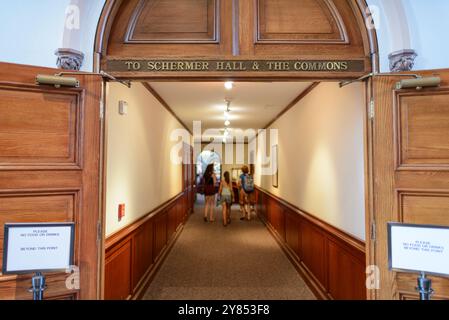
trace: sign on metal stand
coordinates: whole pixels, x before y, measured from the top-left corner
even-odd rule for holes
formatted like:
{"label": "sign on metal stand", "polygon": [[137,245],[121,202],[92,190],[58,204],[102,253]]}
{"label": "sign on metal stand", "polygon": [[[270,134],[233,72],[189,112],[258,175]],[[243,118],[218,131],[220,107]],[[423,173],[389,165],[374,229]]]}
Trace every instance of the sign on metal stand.
{"label": "sign on metal stand", "polygon": [[417,290],[420,296],[420,300],[430,300],[434,292],[431,279],[427,278],[428,275],[447,277],[449,276],[449,227],[441,226],[423,225],[419,225],[396,223],[388,223],[389,270],[397,272],[416,273],[420,275],[417,281]]}
{"label": "sign on metal stand", "polygon": [[64,272],[69,269],[73,264],[75,223],[39,223],[37,224],[5,224],[4,235],[4,244],[2,274],[18,275],[34,273],[32,280],[32,286],[29,291],[33,293],[33,300],[43,300],[46,286],[45,272]]}

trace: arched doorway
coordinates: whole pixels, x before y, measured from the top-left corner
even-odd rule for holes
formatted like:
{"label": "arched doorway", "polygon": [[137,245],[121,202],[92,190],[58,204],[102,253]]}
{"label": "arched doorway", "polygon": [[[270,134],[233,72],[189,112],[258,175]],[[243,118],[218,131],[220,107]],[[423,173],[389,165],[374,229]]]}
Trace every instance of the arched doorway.
{"label": "arched doorway", "polygon": [[214,151],[205,150],[198,155],[196,162],[196,177],[197,193],[204,194],[203,176],[207,168],[210,164],[214,164],[214,172],[218,182],[221,180],[222,172],[222,164],[220,156]]}
{"label": "arched doorway", "polygon": [[[364,0],[294,0],[282,1],[268,0],[246,1],[218,0],[179,2],[168,1],[110,0],[106,4],[98,29],[95,51],[97,55],[96,64],[97,71],[103,70],[119,79],[138,81],[147,84],[147,81],[278,81],[332,81],[355,79],[378,70],[377,43],[374,29],[369,28],[370,13]],[[268,195],[263,195],[259,199],[275,213],[268,215],[274,231],[286,235],[287,211]],[[357,286],[364,296],[364,282],[365,252],[362,244],[355,250],[362,255],[356,273],[360,275]],[[323,259],[319,259],[318,273],[329,267]],[[326,276],[322,275],[321,286],[330,291]],[[291,228],[298,232],[297,224]],[[343,284],[337,283],[339,289]]]}
{"label": "arched doorway", "polygon": [[[437,119],[439,114],[446,112],[441,96],[447,94],[447,88],[417,96],[415,88],[399,92],[394,86],[404,74],[397,77],[378,77],[378,53],[376,33],[372,26],[370,13],[365,0],[286,0],[224,1],[213,0],[184,4],[182,10],[169,10],[171,1],[133,1],[109,0],[106,5],[98,30],[96,46],[97,70],[104,70],[118,78],[139,81],[197,81],[201,79],[205,81],[266,81],[295,80],[332,81],[356,79],[368,75],[367,80],[374,74],[377,78],[366,81],[365,138],[366,240],[360,247],[366,251],[366,265],[380,265],[383,283],[380,290],[368,290],[369,298],[411,298],[409,282],[403,280],[411,275],[399,276],[388,270],[386,247],[386,221],[413,221],[413,214],[406,217],[407,205],[416,205],[417,209],[424,210],[427,202],[441,195],[442,188],[432,189],[439,181],[431,185],[429,176],[437,176],[447,170],[447,158],[436,145],[434,153],[428,153],[428,146],[436,141],[421,141],[417,136],[447,137],[435,120],[429,130],[407,122],[421,123],[421,99],[439,95],[439,111],[426,111]],[[271,199],[266,201],[266,205],[277,213],[268,217],[281,234],[285,234],[287,225],[284,210]],[[327,289],[334,285],[333,281],[343,281],[343,277],[330,278],[329,273],[322,270],[329,266],[329,259],[318,263],[317,269]],[[447,71],[420,73],[424,76],[439,75],[443,83],[447,87]],[[426,182],[418,182],[417,171],[426,171]],[[417,111],[410,117],[405,116],[412,107]],[[447,186],[438,185],[444,187],[443,198],[447,199]],[[336,282],[336,291],[345,286]],[[362,283],[365,275],[360,273],[359,279]],[[448,287],[439,279],[440,287]]]}
{"label": "arched doorway", "polygon": [[378,70],[377,39],[366,0],[296,0],[284,1],[264,0],[250,1],[214,0],[178,3],[171,1],[107,0],[98,27],[95,48],[96,57],[95,61],[96,71],[102,70],[120,78],[147,79],[244,79],[271,79],[275,81],[283,79],[341,79],[356,78],[370,72]]}
{"label": "arched doorway", "polygon": [[221,158],[216,152],[205,150],[198,155],[196,165],[196,173],[197,177],[202,177],[206,169],[209,164],[213,164],[214,166],[214,170],[217,180],[220,181],[221,177]]}

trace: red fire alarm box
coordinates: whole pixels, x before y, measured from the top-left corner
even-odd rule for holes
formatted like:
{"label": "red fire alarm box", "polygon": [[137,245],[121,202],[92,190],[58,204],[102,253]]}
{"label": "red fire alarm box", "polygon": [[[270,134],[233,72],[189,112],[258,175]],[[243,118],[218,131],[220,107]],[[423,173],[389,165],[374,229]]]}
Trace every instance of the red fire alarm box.
{"label": "red fire alarm box", "polygon": [[119,204],[118,215],[118,220],[121,221],[125,216],[125,204]]}

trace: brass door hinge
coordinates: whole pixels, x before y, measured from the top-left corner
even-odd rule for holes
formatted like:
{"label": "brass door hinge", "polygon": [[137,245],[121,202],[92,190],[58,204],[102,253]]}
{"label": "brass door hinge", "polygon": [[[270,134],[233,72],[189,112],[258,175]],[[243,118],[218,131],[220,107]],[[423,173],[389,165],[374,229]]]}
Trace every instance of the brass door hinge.
{"label": "brass door hinge", "polygon": [[376,226],[375,222],[373,222],[371,223],[370,232],[370,239],[374,241],[376,240]]}

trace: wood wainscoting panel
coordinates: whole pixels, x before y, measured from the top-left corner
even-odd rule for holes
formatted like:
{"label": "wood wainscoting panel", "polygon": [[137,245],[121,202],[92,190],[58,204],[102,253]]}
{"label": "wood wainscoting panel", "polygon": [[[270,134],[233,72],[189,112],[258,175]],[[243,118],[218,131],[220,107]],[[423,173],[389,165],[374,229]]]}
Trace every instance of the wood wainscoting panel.
{"label": "wood wainscoting panel", "polygon": [[167,211],[163,211],[155,217],[155,221],[154,223],[155,227],[154,236],[154,244],[153,249],[155,260],[157,260],[165,247],[167,244],[167,234],[168,218]]}
{"label": "wood wainscoting panel", "polygon": [[425,168],[435,170],[449,170],[449,105],[447,102],[449,99],[449,88],[438,88],[440,89],[431,90],[424,92],[406,92],[396,91],[395,111],[396,125],[395,132],[397,139],[397,160],[399,169],[421,169]]}
{"label": "wood wainscoting panel", "polygon": [[34,169],[80,169],[81,165],[80,159],[82,147],[82,133],[83,95],[82,90],[67,90],[8,84],[10,85],[0,85],[0,131],[0,170],[7,170],[16,168],[33,170]]}
{"label": "wood wainscoting panel", "polygon": [[333,241],[328,241],[329,287],[329,292],[332,297],[337,300],[366,300],[366,287],[359,285],[365,282],[365,255],[357,252],[355,255],[345,248],[344,243],[343,245]]}
{"label": "wood wainscoting panel", "polygon": [[[257,213],[261,220],[265,223],[289,258],[315,294],[320,299],[359,300],[366,300],[365,272],[366,268],[365,255],[365,243],[342,231],[318,219],[312,215],[277,197],[257,186],[256,190],[257,206]],[[277,231],[283,229],[279,225],[279,221],[284,221],[285,238]],[[278,218],[282,215],[283,219]]]}
{"label": "wood wainscoting panel", "polygon": [[[168,207],[167,216],[168,216],[167,233],[167,240],[169,241],[171,238],[175,233],[178,226],[177,221],[177,210],[176,205],[172,205],[169,209]],[[187,192],[187,197],[189,197],[189,195]]]}
{"label": "wood wainscoting panel", "polygon": [[132,251],[132,241],[129,237],[119,248],[117,248],[106,257],[105,266],[105,300],[122,300],[129,299],[132,293],[131,278],[132,280],[132,267],[131,263]]}
{"label": "wood wainscoting panel", "polygon": [[139,283],[143,278],[148,269],[150,268],[154,261],[153,256],[153,241],[154,237],[153,228],[153,221],[149,221],[138,229],[133,237],[133,255],[132,259],[134,262],[132,265],[133,269],[132,272],[133,288],[138,287]]}
{"label": "wood wainscoting panel", "polygon": [[300,245],[302,245],[302,242],[300,240],[300,220],[297,214],[290,212],[292,211],[287,211],[285,218],[286,244],[301,258],[301,254]]}
{"label": "wood wainscoting panel", "polygon": [[139,4],[130,24],[125,42],[130,43],[215,43],[219,40],[219,33],[218,0],[186,0],[182,1],[174,0],[140,0]]}
{"label": "wood wainscoting panel", "polygon": [[270,201],[269,212],[269,221],[274,229],[284,241],[286,240],[285,223],[285,219],[284,208],[277,203],[276,201],[272,200]]}
{"label": "wood wainscoting panel", "polygon": [[301,239],[301,245],[300,252],[301,250],[302,261],[305,265],[325,288],[327,287],[326,267],[326,254],[327,256],[326,238],[324,234],[312,224],[306,221],[301,221],[301,228],[299,232]]}
{"label": "wood wainscoting panel", "polygon": [[185,191],[168,201],[127,227],[106,238],[105,299],[140,299],[144,294],[146,289],[182,230],[181,226],[185,221],[187,206],[188,193]]}

